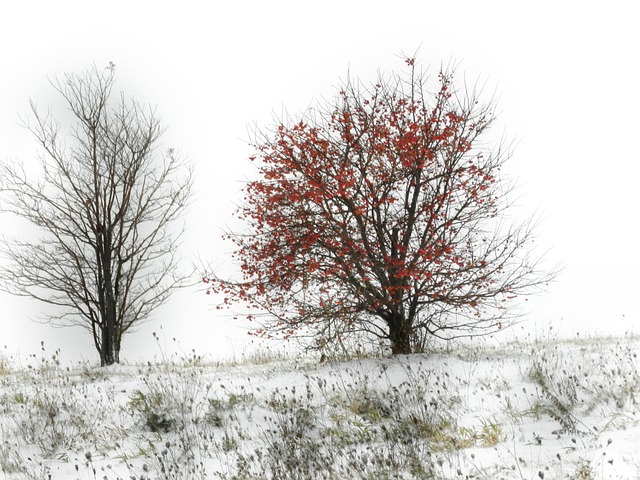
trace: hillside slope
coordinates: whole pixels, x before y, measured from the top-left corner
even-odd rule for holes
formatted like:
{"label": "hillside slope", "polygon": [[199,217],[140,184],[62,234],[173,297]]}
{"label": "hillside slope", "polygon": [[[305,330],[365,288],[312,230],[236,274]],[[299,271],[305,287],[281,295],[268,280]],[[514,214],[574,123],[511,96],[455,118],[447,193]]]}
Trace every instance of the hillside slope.
{"label": "hillside slope", "polygon": [[58,366],[56,355],[32,359],[32,365],[17,369],[11,359],[0,359],[0,479],[6,480],[27,479],[373,479],[472,478],[503,479],[570,478],[640,478],[640,416],[637,410],[640,393],[638,362],[639,340],[634,337],[617,338],[515,343],[499,347],[463,348],[418,355],[333,361],[322,364],[308,357],[227,363],[209,362],[197,356],[152,364],[99,368],[81,364],[66,368]]}

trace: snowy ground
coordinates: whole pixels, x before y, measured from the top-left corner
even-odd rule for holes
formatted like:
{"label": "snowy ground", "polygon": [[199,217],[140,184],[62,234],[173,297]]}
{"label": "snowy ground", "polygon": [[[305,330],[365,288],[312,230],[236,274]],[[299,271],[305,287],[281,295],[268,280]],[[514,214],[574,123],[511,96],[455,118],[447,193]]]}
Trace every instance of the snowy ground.
{"label": "snowy ground", "polygon": [[67,367],[59,366],[57,354],[32,357],[28,366],[13,358],[0,358],[0,479],[293,479],[482,478],[553,479],[640,478],[640,377],[638,369],[639,338],[629,336],[620,338],[597,338],[508,344],[497,347],[463,347],[421,355],[319,362],[315,358],[277,359],[261,356],[239,362],[217,363],[195,356],[148,364],[101,368],[83,364]]}

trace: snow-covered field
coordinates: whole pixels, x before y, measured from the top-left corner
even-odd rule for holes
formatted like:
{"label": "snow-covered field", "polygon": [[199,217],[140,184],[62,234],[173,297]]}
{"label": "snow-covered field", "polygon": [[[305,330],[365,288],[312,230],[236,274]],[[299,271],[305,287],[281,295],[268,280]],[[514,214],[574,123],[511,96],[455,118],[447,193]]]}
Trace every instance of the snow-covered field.
{"label": "snow-covered field", "polygon": [[235,362],[213,362],[195,355],[151,364],[115,366],[103,369],[86,364],[60,367],[56,353],[31,357],[27,366],[14,358],[0,357],[0,479],[299,479],[482,478],[553,479],[640,478],[640,377],[638,367],[639,338],[629,337],[513,342],[502,346],[457,347],[426,354],[398,357],[319,361],[315,357],[279,358],[261,355]]}

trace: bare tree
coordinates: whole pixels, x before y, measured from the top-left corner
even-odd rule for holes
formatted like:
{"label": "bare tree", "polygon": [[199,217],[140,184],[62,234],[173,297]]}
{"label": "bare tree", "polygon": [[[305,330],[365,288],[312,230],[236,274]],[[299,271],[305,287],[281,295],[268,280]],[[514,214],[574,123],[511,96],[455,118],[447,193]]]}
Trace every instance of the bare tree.
{"label": "bare tree", "polygon": [[56,307],[45,318],[53,324],[66,326],[79,325],[89,330],[103,366],[119,362],[122,336],[136,325],[148,319],[152,311],[167,300],[172,291],[186,284],[188,275],[179,273],[177,251],[184,228],[178,222],[190,201],[193,181],[191,168],[181,160],[172,148],[159,153],[157,145],[164,130],[154,110],[120,94],[113,102],[114,69],[112,64],[102,71],[95,67],[80,75],[71,74],[50,82],[63,98],[72,115],[74,125],[64,130],[49,110],[44,114],[31,102],[32,117],[23,123],[32,132],[43,151],[39,158],[40,175],[33,178],[20,163],[0,162],[1,211],[14,214],[36,227],[41,234],[38,238],[3,238],[0,249],[7,261],[0,268],[0,288],[13,294],[31,297]]}

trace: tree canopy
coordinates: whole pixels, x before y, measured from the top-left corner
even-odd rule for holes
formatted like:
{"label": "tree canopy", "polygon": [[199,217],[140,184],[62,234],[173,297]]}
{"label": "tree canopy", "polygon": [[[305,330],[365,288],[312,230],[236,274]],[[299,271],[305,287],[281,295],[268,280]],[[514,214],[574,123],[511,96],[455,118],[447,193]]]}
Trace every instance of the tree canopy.
{"label": "tree canopy", "polygon": [[314,106],[295,120],[279,121],[274,128],[256,135],[252,160],[258,167],[258,179],[248,182],[237,215],[247,223],[247,233],[229,233],[237,248],[233,256],[239,264],[242,278],[233,282],[213,276],[205,279],[211,291],[224,294],[224,303],[243,302],[270,315],[257,332],[267,335],[311,335],[319,348],[353,334],[368,333],[389,341],[393,353],[408,353],[420,349],[430,336],[450,337],[499,330],[510,320],[509,300],[534,291],[552,279],[556,273],[539,271],[540,258],[531,255],[532,221],[511,225],[505,222],[511,187],[499,171],[511,153],[500,141],[495,145],[484,139],[496,119],[494,102],[481,103],[478,92],[455,88],[453,71],[440,71],[434,90],[429,90],[429,79],[409,57],[406,74],[382,78],[369,87],[350,79],[341,86],[335,99]]}
{"label": "tree canopy", "polygon": [[64,122],[58,122],[50,110],[43,114],[32,102],[32,117],[24,124],[33,134],[42,151],[39,161],[39,175],[29,174],[20,162],[1,162],[0,167],[1,210],[21,217],[35,227],[40,234],[36,239],[5,238],[0,244],[0,251],[9,262],[0,268],[0,288],[14,294],[32,297],[55,307],[49,310],[46,320],[59,325],[79,325],[89,330],[103,365],[118,363],[122,336],[136,325],[146,320],[155,309],[166,301],[173,290],[185,284],[189,276],[179,272],[177,251],[182,231],[179,221],[191,199],[192,169],[182,161],[173,149],[157,151],[164,129],[154,110],[112,92],[115,80],[113,64],[102,70],[95,67],[80,75],[72,74],[51,82],[71,112],[72,123],[69,128],[63,128]]}

